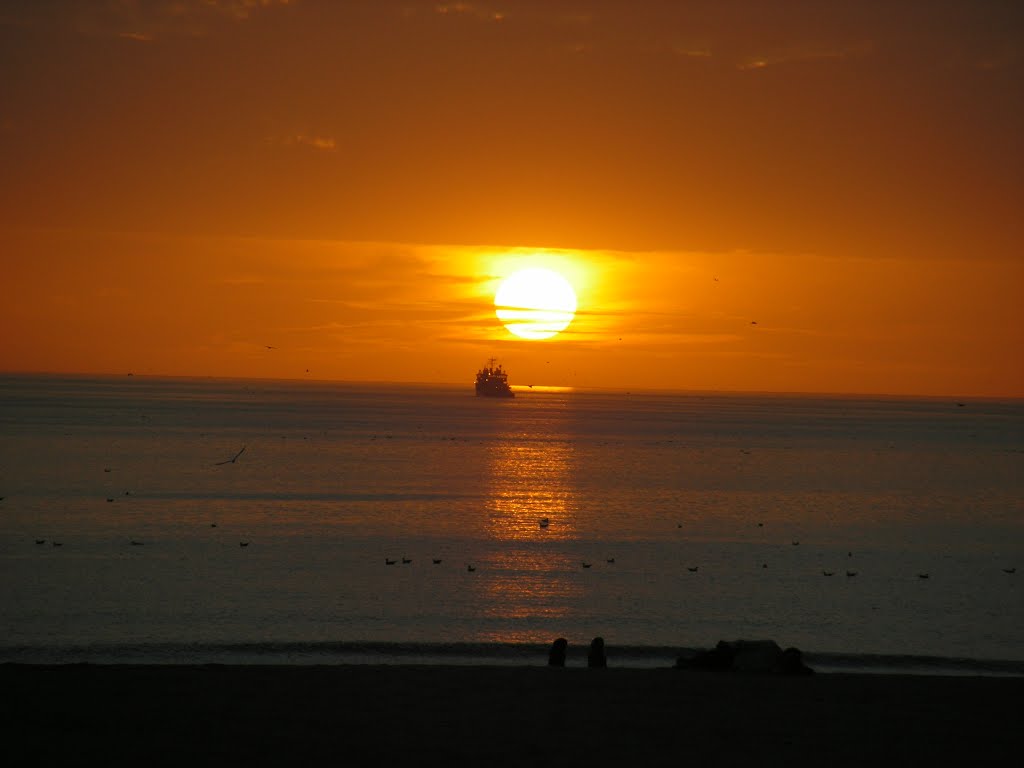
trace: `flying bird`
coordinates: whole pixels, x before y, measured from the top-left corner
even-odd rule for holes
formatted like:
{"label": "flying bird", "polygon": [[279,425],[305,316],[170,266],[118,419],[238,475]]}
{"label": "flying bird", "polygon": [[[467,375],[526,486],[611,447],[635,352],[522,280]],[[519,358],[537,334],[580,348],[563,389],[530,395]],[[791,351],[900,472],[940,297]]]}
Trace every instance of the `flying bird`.
{"label": "flying bird", "polygon": [[235,463],[240,456],[245,451],[246,447],[244,445],[234,456],[229,459],[222,461],[214,463],[217,466],[229,463]]}

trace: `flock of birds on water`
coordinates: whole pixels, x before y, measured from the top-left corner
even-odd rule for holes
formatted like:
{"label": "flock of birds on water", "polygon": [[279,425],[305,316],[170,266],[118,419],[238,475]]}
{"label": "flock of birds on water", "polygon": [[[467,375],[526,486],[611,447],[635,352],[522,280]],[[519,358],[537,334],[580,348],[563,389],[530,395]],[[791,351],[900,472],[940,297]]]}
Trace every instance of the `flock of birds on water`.
{"label": "flock of birds on water", "polygon": [[[220,466],[236,463],[246,449],[245,445],[229,458],[221,461],[214,462],[212,466]],[[551,522],[549,517],[543,517],[538,520],[538,526],[542,529],[548,528]],[[848,579],[858,576],[859,571],[847,569],[844,574]],[[1016,573],[1016,567],[1001,568],[1004,574],[1012,575]],[[917,577],[922,580],[930,579],[930,572],[918,572]],[[594,563],[583,560],[580,564],[583,569],[590,569]],[[129,541],[131,546],[144,546],[145,542],[133,539]],[[402,556],[400,560],[403,565],[408,565],[413,562],[411,558]],[[385,557],[385,565],[395,565],[399,560]],[[831,577],[835,575],[836,571],[822,570],[822,576]],[[53,547],[63,547],[63,542],[52,540],[48,543]],[[699,570],[699,566],[687,566],[687,571],[696,574]],[[474,572],[478,569],[472,564],[466,564],[466,572]],[[432,558],[432,565],[439,565],[443,563],[443,558]],[[47,544],[47,539],[35,539],[35,544],[41,546]],[[249,547],[250,541],[239,541],[239,548]],[[605,560],[608,565],[616,562],[614,557],[610,557]],[[793,540],[791,545],[799,546],[801,541]],[[102,470],[106,473],[111,473],[112,469],[108,467]],[[110,503],[114,501],[114,497],[107,497],[106,501]],[[761,567],[766,570],[769,566],[765,561]],[[210,528],[217,528],[217,523],[211,523]],[[131,491],[125,491],[125,495],[130,496]],[[0,503],[4,500],[5,496],[0,496]],[[852,557],[853,552],[848,552],[848,557]],[[758,527],[763,527],[763,523],[758,523]],[[677,528],[682,528],[682,524],[678,524]]]}

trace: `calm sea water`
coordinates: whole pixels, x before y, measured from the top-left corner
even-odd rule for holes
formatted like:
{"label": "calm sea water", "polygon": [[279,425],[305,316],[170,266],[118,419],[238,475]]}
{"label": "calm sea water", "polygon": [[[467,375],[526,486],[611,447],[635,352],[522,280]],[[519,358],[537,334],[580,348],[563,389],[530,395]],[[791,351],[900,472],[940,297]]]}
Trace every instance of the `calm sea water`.
{"label": "calm sea water", "polygon": [[451,387],[170,379],[0,376],[0,661],[258,661],[291,663],[368,660],[544,662],[549,642],[561,635],[581,654],[593,636],[604,636],[611,664],[670,664],[682,650],[713,646],[719,639],[764,639],[799,647],[825,666],[943,665],[947,668],[1024,670],[1024,404],[1020,401],[614,393],[524,390],[511,402],[475,398],[471,386]]}

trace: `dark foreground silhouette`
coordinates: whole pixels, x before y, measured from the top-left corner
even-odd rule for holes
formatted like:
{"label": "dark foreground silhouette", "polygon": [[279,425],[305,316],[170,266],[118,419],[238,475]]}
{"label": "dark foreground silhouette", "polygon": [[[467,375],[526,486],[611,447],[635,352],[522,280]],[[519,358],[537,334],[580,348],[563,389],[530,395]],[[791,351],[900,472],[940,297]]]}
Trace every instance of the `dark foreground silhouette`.
{"label": "dark foreground silhouette", "polygon": [[694,657],[680,657],[675,665],[679,668],[690,668],[726,672],[795,675],[809,675],[815,672],[803,662],[802,654],[798,649],[791,647],[783,650],[772,640],[756,641],[738,640],[733,642],[720,641],[713,649],[699,652]]}
{"label": "dark foreground silhouette", "polygon": [[584,667],[567,667],[554,674],[543,664],[522,667],[365,665],[339,666],[127,666],[69,665],[55,668],[0,664],[0,739],[27,765],[165,765],[169,766],[332,765],[616,766],[745,765],[756,766],[1015,765],[1019,757],[1019,702],[1024,694],[1024,678],[816,674],[805,676],[726,674],[702,670],[608,668],[599,675]]}
{"label": "dark foreground silhouette", "polygon": [[549,666],[563,667],[565,666],[568,644],[566,638],[558,638],[553,643],[549,652],[548,663]]}

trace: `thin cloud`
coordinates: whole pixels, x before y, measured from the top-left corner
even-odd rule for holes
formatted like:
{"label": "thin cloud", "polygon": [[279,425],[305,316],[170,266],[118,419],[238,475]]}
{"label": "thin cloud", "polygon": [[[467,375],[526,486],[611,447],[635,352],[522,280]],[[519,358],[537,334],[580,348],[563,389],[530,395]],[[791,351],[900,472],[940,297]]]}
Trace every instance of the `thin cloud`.
{"label": "thin cloud", "polygon": [[868,40],[847,45],[834,47],[824,46],[800,46],[765,54],[747,57],[736,64],[736,68],[740,70],[758,70],[783,64],[798,63],[808,63],[826,61],[837,61],[862,58],[871,55],[874,49],[873,43]]}
{"label": "thin cloud", "polygon": [[309,147],[321,151],[332,152],[337,149],[337,142],[333,137],[311,136],[301,134],[294,137],[290,142]]}
{"label": "thin cloud", "polygon": [[117,36],[121,38],[141,42],[152,42],[155,38],[154,34],[139,32],[120,32]]}
{"label": "thin cloud", "polygon": [[444,16],[449,15],[456,16],[454,15],[466,16],[482,20],[500,22],[506,18],[506,14],[502,11],[486,8],[473,3],[463,2],[454,2],[450,3],[440,3],[435,6],[434,10],[436,14]]}

